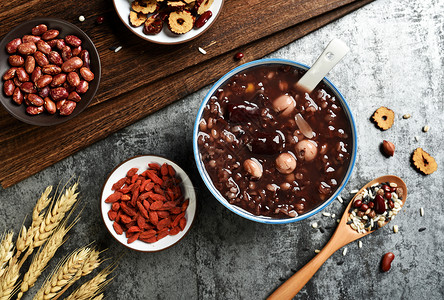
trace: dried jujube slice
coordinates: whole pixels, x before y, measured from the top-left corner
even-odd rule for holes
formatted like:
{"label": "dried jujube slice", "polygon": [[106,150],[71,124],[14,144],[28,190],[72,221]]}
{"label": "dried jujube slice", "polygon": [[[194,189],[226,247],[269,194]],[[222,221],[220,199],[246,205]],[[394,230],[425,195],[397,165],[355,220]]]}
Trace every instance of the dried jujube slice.
{"label": "dried jujube slice", "polygon": [[148,14],[152,13],[156,11],[158,7],[157,5],[157,1],[155,0],[136,0],[138,1],[133,1],[131,7],[135,12],[139,12],[143,14]]}
{"label": "dried jujube slice", "polygon": [[195,17],[188,11],[178,11],[170,13],[169,17],[168,22],[169,27],[172,32],[178,34],[183,34],[188,32],[193,28],[194,24]]}
{"label": "dried jujube slice", "polygon": [[197,14],[200,15],[207,11],[211,6],[213,4],[214,0],[204,0],[202,1],[198,1],[197,4]]}
{"label": "dried jujube slice", "polygon": [[379,107],[375,112],[372,117],[372,119],[380,129],[385,130],[391,128],[394,122],[395,115],[393,111],[390,109],[386,107]]}
{"label": "dried jujube slice", "polygon": [[169,8],[175,11],[184,9],[186,5],[186,3],[182,1],[169,1],[167,2],[168,8]]}
{"label": "dried jujube slice", "polygon": [[147,19],[147,15],[140,12],[131,11],[129,17],[129,19],[131,26],[136,27],[138,27],[142,25]]}
{"label": "dried jujube slice", "polygon": [[437,164],[435,160],[431,155],[426,152],[421,148],[417,148],[413,153],[412,159],[413,161],[414,166],[420,171],[426,175],[427,175],[431,174],[437,170]]}

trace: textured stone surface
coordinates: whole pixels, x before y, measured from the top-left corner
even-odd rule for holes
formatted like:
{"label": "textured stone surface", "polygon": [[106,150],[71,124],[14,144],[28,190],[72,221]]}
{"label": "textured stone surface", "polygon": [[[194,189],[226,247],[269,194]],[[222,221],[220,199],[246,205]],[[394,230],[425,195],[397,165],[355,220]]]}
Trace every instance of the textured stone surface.
{"label": "textured stone surface", "polygon": [[[61,249],[45,274],[69,251],[95,240],[101,248],[110,248],[104,253],[116,259],[122,254],[114,279],[107,290],[107,299],[263,299],[315,255],[314,250],[323,248],[334,230],[328,228],[324,234],[309,225],[316,221],[324,227],[336,226],[335,220],[319,214],[298,223],[276,226],[253,223],[229,212],[213,198],[199,177],[192,155],[192,129],[197,109],[209,87],[188,97],[107,138],[16,185],[1,192],[0,231],[11,228],[17,233],[24,218],[30,215],[36,199],[46,186],[65,182],[72,176],[80,177],[82,202],[85,207],[80,221],[71,231],[69,239]],[[347,192],[382,174],[398,175],[405,179],[409,189],[409,198],[400,215],[386,228],[362,239],[363,248],[359,250],[357,242],[350,244],[345,258],[340,250],[326,262],[296,298],[301,299],[395,299],[444,299],[444,209],[442,194],[444,189],[442,144],[444,80],[444,52],[443,1],[377,0],[371,4],[299,40],[269,56],[291,59],[310,65],[332,37],[342,38],[350,47],[352,52],[328,75],[347,99],[357,123],[359,145],[356,166],[342,197],[348,200],[351,195]],[[195,185],[199,201],[196,221],[189,235],[179,244],[165,251],[153,254],[132,252],[114,242],[101,221],[99,207],[101,188],[108,173],[121,161],[139,154],[158,154],[174,160],[187,171]],[[437,158],[439,169],[430,176],[419,175],[410,165],[411,152],[417,147],[422,147]],[[389,130],[381,133],[368,119],[379,106],[388,106],[396,112],[395,125]],[[391,250],[396,256],[391,272],[383,274],[379,270],[379,263],[383,254]],[[379,151],[379,144],[385,138],[396,144],[396,156],[386,159]],[[335,200],[325,211],[341,215],[345,207]],[[396,223],[400,233],[393,234],[390,227]],[[420,130],[427,123],[431,129],[426,134]],[[419,208],[424,207],[426,216],[420,217]],[[407,120],[401,118],[406,112],[413,116]],[[419,227],[426,227],[426,231],[418,232]],[[40,277],[37,287],[44,281]],[[28,296],[36,292],[34,287]]]}

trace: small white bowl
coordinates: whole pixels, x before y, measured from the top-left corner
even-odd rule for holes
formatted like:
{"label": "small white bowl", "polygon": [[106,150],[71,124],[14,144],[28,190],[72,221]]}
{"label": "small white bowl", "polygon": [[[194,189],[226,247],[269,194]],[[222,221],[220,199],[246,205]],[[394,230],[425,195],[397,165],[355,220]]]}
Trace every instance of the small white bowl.
{"label": "small white bowl", "polygon": [[146,40],[154,43],[163,44],[178,44],[186,42],[191,40],[195,38],[205,32],[216,20],[219,15],[223,5],[224,0],[214,0],[214,1],[209,10],[212,12],[212,16],[205,25],[198,29],[193,29],[187,33],[178,35],[171,32],[168,28],[167,24],[164,23],[163,27],[161,32],[155,35],[148,35],[143,32],[143,25],[138,27],[132,27],[129,22],[129,15],[131,8],[132,0],[113,0],[115,8],[119,17],[126,27],[138,36]]}
{"label": "small white bowl", "polygon": [[[123,245],[131,249],[143,252],[156,252],[170,247],[179,242],[188,232],[194,220],[196,211],[196,197],[194,188],[190,179],[184,171],[175,163],[163,157],[152,155],[145,155],[131,158],[119,164],[109,175],[102,189],[101,200],[100,205],[102,218],[107,229],[116,240]],[[122,235],[118,235],[113,228],[114,221],[109,220],[108,213],[111,208],[112,203],[105,203],[106,198],[114,192],[111,189],[113,184],[122,178],[126,176],[127,172],[132,168],[139,168],[139,174],[147,169],[149,163],[157,163],[161,165],[165,163],[172,166],[176,172],[176,176],[180,177],[182,181],[181,186],[184,198],[189,200],[189,205],[186,211],[185,216],[187,222],[184,230],[173,236],[169,235],[154,243],[147,243],[137,240],[130,244],[127,243],[127,239],[124,232]]]}

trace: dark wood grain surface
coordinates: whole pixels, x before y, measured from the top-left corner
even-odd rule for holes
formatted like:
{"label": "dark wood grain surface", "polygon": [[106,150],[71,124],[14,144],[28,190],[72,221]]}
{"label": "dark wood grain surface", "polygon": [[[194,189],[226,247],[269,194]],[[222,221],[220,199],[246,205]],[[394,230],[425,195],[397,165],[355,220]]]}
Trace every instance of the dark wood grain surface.
{"label": "dark wood grain surface", "polygon": [[[82,24],[77,19],[79,15],[73,15],[72,1],[10,1],[0,3],[0,35],[4,36],[10,29],[24,21],[37,17],[48,16],[61,18],[76,24],[90,36],[99,51],[102,64],[102,81],[97,96],[88,109],[75,118],[63,124],[46,128],[28,125],[14,119],[4,109],[0,107],[0,182],[4,188],[10,186],[122,128],[211,83],[240,63],[233,60],[234,55],[240,48],[245,54],[244,62],[260,58],[269,53],[372,1],[368,0],[347,1],[317,0],[274,1],[254,0],[226,0],[220,17],[205,34],[190,42],[180,45],[170,46],[151,44],[132,34],[119,20],[111,1],[85,1],[74,10],[87,18]],[[96,25],[95,20],[98,15],[106,16],[104,24]],[[109,46],[123,46],[120,52],[109,51]],[[208,51],[206,56],[197,51],[198,46]]]}

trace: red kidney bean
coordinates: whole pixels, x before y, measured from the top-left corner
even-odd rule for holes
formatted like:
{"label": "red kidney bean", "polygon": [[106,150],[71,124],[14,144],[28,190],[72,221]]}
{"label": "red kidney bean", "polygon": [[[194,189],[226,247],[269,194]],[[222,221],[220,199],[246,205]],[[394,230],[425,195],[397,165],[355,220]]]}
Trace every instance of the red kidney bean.
{"label": "red kidney bean", "polygon": [[42,40],[39,40],[36,44],[38,50],[47,55],[51,52],[51,46],[46,42]]}
{"label": "red kidney bean", "polygon": [[31,75],[31,81],[35,83],[42,75],[41,67],[37,66],[34,70]]}
{"label": "red kidney bean", "polygon": [[396,192],[396,187],[390,187],[390,192]]}
{"label": "red kidney bean", "polygon": [[57,47],[57,42],[59,41],[57,39],[53,39],[53,40],[46,41],[49,46],[54,49],[55,48]]}
{"label": "red kidney bean", "polygon": [[55,51],[51,51],[48,55],[48,58],[51,63],[56,65],[60,66],[64,63],[63,62],[62,58],[59,53]]}
{"label": "red kidney bean", "polygon": [[41,41],[41,37],[39,36],[30,35],[26,35],[22,37],[22,42],[25,43],[31,42],[33,43],[37,43],[40,39]]}
{"label": "red kidney bean", "polygon": [[392,210],[394,207],[394,202],[390,200],[389,202],[388,200],[388,205]]}
{"label": "red kidney bean", "polygon": [[98,16],[96,20],[96,23],[99,25],[103,23],[104,21],[104,17],[102,16]]}
{"label": "red kidney bean", "polygon": [[376,213],[381,214],[383,214],[386,210],[385,206],[385,202],[382,196],[380,195],[376,195],[375,197],[374,204],[375,202],[374,208]]}
{"label": "red kidney bean", "polygon": [[9,42],[6,46],[6,51],[10,54],[14,53],[16,52],[18,47],[22,42],[23,41],[19,38],[16,38]]}
{"label": "red kidney bean", "polygon": [[64,102],[62,106],[61,104],[60,111],[60,115],[65,116],[67,116],[71,114],[74,110],[76,106],[76,102],[67,100],[69,101]]}
{"label": "red kidney bean", "polygon": [[23,55],[29,55],[34,54],[37,50],[37,48],[34,42],[27,42],[20,44],[17,49],[18,52]]}
{"label": "red kidney bean", "polygon": [[72,52],[70,47],[69,46],[65,46],[61,51],[62,51],[61,55],[64,62],[65,61],[69,60],[72,56]]}
{"label": "red kidney bean", "polygon": [[35,94],[29,94],[28,97],[29,102],[33,105],[36,106],[42,106],[44,103],[43,99],[39,96]]}
{"label": "red kidney bean", "polygon": [[68,93],[70,93],[74,91],[75,91],[76,87],[72,86],[67,82],[66,81],[63,85],[64,88],[66,89]]}
{"label": "red kidney bean", "polygon": [[386,272],[390,270],[392,261],[394,260],[395,256],[392,252],[389,252],[385,254],[384,255],[381,262],[381,270],[384,272]]}
{"label": "red kidney bean", "polygon": [[59,110],[60,110],[61,106],[68,100],[64,99],[63,100],[57,101],[56,104],[56,109]]}
{"label": "red kidney bean", "polygon": [[16,75],[19,80],[19,81],[24,82],[30,81],[29,80],[29,76],[27,72],[26,72],[24,68],[21,67],[17,69],[16,74]]}
{"label": "red kidney bean", "polygon": [[37,91],[37,90],[32,82],[25,82],[20,86],[22,87],[20,87],[23,92],[28,93],[30,94],[38,92]]}
{"label": "red kidney bean", "polygon": [[74,87],[77,87],[80,83],[80,78],[78,74],[74,72],[69,72],[67,76],[67,80],[70,85]]}
{"label": "red kidney bean", "polygon": [[87,81],[82,80],[81,82],[80,80],[80,84],[76,87],[76,92],[80,94],[82,94],[86,93],[89,87],[89,85]]}
{"label": "red kidney bean", "polygon": [[13,55],[8,58],[8,61],[10,65],[15,67],[19,67],[24,65],[24,60],[22,56],[18,55]]}
{"label": "red kidney bean", "polygon": [[66,47],[67,46],[64,40],[63,39],[60,39],[56,40],[56,46],[58,50],[62,51],[64,47]]}
{"label": "red kidney bean", "polygon": [[77,36],[71,35],[67,35],[65,38],[65,43],[73,47],[79,47],[82,43],[82,41]]}
{"label": "red kidney bean", "polygon": [[24,101],[23,99],[24,103],[28,106],[30,106],[33,105],[29,102],[28,98],[28,94],[25,93],[24,96]]}
{"label": "red kidney bean", "polygon": [[390,187],[387,185],[382,185],[382,189],[386,192],[390,192]]}
{"label": "red kidney bean", "polygon": [[72,55],[75,56],[79,56],[79,55],[82,50],[82,46],[78,46],[78,47],[72,49]]}
{"label": "red kidney bean", "polygon": [[83,62],[85,67],[90,68],[90,56],[88,51],[86,50],[82,50],[80,54],[80,58],[81,58]]}
{"label": "red kidney bean", "polygon": [[42,106],[29,106],[26,108],[26,112],[31,115],[36,115],[40,114],[44,111],[44,107]]}
{"label": "red kidney bean", "polygon": [[392,196],[391,192],[386,192],[384,195],[385,198],[389,200],[391,200]]}
{"label": "red kidney bean", "polygon": [[45,87],[39,90],[39,96],[43,98],[47,97],[49,96],[49,92],[50,90],[49,86],[45,86]]}
{"label": "red kidney bean", "polygon": [[85,67],[82,67],[80,70],[80,75],[87,81],[92,81],[94,78],[94,73],[89,69]]}
{"label": "red kidney bean", "polygon": [[44,75],[40,77],[35,84],[37,88],[41,89],[47,86],[53,81],[53,77],[50,75]]}
{"label": "red kidney bean", "polygon": [[14,90],[12,97],[13,100],[16,104],[21,105],[23,101],[24,97],[22,92],[19,87],[16,87]]}
{"label": "red kidney bean", "polygon": [[31,30],[31,31],[33,35],[41,35],[47,31],[47,26],[44,24],[40,24],[36,26]]}
{"label": "red kidney bean", "polygon": [[73,57],[63,63],[61,68],[62,68],[63,71],[68,73],[76,70],[82,67],[83,65],[83,60],[78,57]]}
{"label": "red kidney bean", "polygon": [[43,32],[42,39],[46,41],[47,40],[51,40],[55,38],[59,35],[59,31],[58,30],[50,29],[52,30],[47,30],[44,34]]}
{"label": "red kidney bean", "polygon": [[7,80],[4,84],[3,89],[6,96],[12,96],[14,92],[15,88],[15,85],[13,81],[11,80]]}
{"label": "red kidney bean", "polygon": [[194,27],[197,29],[203,27],[212,16],[212,12],[209,10],[208,10],[198,17],[194,24]]}
{"label": "red kidney bean", "polygon": [[16,87],[22,87],[20,86],[24,83],[22,82],[16,77],[15,78],[14,76],[13,81]]}
{"label": "red kidney bean", "polygon": [[358,199],[354,201],[353,206],[356,208],[358,208],[362,206],[362,200]]}
{"label": "red kidney bean", "polygon": [[51,87],[55,87],[63,85],[66,81],[67,77],[67,75],[63,73],[62,73],[55,76],[54,77],[51,83]]}
{"label": "red kidney bean", "polygon": [[50,94],[51,98],[55,101],[59,101],[67,98],[68,97],[68,93],[66,89],[62,87],[58,87],[50,90]]}
{"label": "red kidney bean", "polygon": [[373,202],[369,202],[368,205],[368,207],[372,209],[373,207],[374,209],[374,203]]}
{"label": "red kidney bean", "polygon": [[71,92],[70,92],[67,99],[73,101],[77,102],[81,101],[81,97],[80,96],[77,92],[73,91]]}
{"label": "red kidney bean", "polygon": [[10,80],[11,79],[15,76],[17,68],[15,67],[11,67],[13,68],[8,69],[5,73],[2,78],[6,81],[6,80]]}
{"label": "red kidney bean", "polygon": [[61,73],[61,68],[55,65],[47,65],[42,68],[42,72],[46,74],[52,75],[56,75]]}
{"label": "red kidney bean", "polygon": [[30,74],[34,71],[36,63],[35,58],[32,56],[27,56],[25,60],[25,71],[29,74]]}
{"label": "red kidney bean", "polygon": [[46,55],[39,51],[37,51],[34,55],[34,57],[37,63],[40,67],[44,67],[49,64],[48,57],[47,59]]}
{"label": "red kidney bean", "polygon": [[56,111],[57,110],[56,105],[49,97],[45,97],[44,100],[44,107],[49,114],[54,114]]}
{"label": "red kidney bean", "polygon": [[360,208],[360,210],[364,212],[369,208],[367,204],[362,204]]}
{"label": "red kidney bean", "polygon": [[237,60],[239,60],[243,58],[244,56],[245,55],[241,52],[237,52],[239,53],[236,53],[234,58]]}

